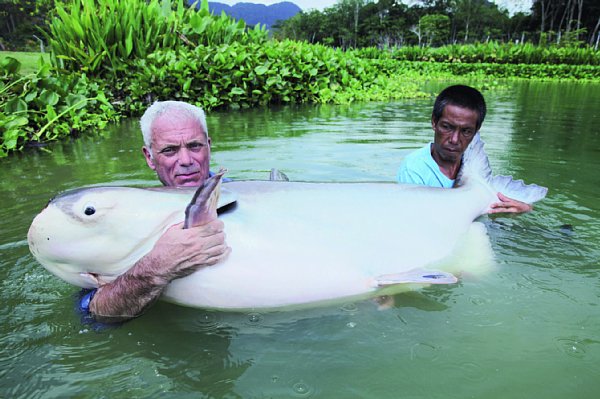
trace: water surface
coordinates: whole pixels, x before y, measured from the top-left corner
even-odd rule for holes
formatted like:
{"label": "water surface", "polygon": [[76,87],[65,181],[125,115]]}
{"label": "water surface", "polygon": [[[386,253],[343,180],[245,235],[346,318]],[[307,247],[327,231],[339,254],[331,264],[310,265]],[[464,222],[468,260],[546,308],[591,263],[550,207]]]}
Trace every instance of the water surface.
{"label": "water surface", "polygon": [[[495,173],[509,174],[550,188],[549,195],[530,215],[484,217],[498,267],[491,274],[476,278],[466,276],[455,286],[439,286],[388,298],[386,311],[371,300],[300,311],[265,313],[223,313],[159,303],[141,317],[115,329],[97,332],[82,324],[74,310],[76,289],[49,274],[30,256],[25,235],[33,217],[55,193],[90,184],[156,185],[156,179],[141,157],[141,138],[135,121],[127,121],[102,133],[104,137],[84,138],[0,160],[2,170],[0,222],[0,398],[129,398],[133,397],[236,398],[508,398],[596,398],[600,390],[600,229],[598,201],[600,182],[600,86],[562,83],[525,83],[486,93],[489,112],[482,131]],[[302,106],[210,113],[207,119],[213,144],[213,168],[226,167],[233,179],[264,179],[275,166],[297,181],[393,181],[401,158],[431,139],[430,115],[433,98],[389,103],[354,104],[347,106]]]}

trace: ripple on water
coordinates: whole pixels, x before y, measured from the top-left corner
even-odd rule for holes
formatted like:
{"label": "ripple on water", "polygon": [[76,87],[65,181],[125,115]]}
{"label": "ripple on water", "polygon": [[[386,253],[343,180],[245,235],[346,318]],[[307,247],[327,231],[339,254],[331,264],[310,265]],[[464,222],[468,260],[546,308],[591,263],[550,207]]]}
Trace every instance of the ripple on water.
{"label": "ripple on water", "polygon": [[246,324],[252,326],[259,326],[263,324],[264,322],[264,315],[258,312],[252,312],[247,314]]}
{"label": "ripple on water", "polygon": [[519,285],[532,287],[536,289],[553,295],[557,295],[565,299],[577,301],[565,291],[565,285],[566,281],[564,277],[558,277],[551,273],[531,273],[529,274],[522,274],[521,276],[524,283]]}
{"label": "ripple on water", "polygon": [[198,331],[207,332],[213,332],[217,330],[222,326],[222,322],[221,317],[218,312],[201,312],[192,322],[193,326],[197,327]]}
{"label": "ripple on water", "polygon": [[292,394],[294,397],[305,398],[313,397],[316,393],[316,388],[302,380],[297,381],[292,383],[291,388]]}
{"label": "ripple on water", "polygon": [[480,365],[474,362],[464,362],[459,365],[459,367],[462,372],[462,377],[469,381],[474,382],[483,382],[486,378],[486,373],[482,371],[484,369]]}
{"label": "ripple on water", "polygon": [[439,349],[435,346],[428,343],[421,342],[414,344],[411,348],[410,356],[411,360],[419,359],[420,360],[425,360],[434,361],[439,358]]}
{"label": "ripple on water", "polygon": [[585,357],[587,348],[588,340],[577,338],[579,337],[559,337],[555,338],[557,349],[561,352],[571,357],[580,359]]}
{"label": "ripple on water", "polygon": [[341,306],[340,309],[342,312],[353,313],[357,311],[358,310],[358,306],[354,303],[348,303]]}
{"label": "ripple on water", "polygon": [[289,379],[283,378],[279,375],[275,374],[270,377],[271,384],[265,385],[256,385],[250,388],[250,390],[241,393],[242,397],[253,398],[306,398],[319,397],[321,392],[316,386],[308,382],[302,378],[293,378]]}
{"label": "ripple on water", "polygon": [[492,301],[490,298],[484,297],[480,295],[471,295],[469,298],[469,302],[475,305],[479,306],[484,305],[488,305],[492,303]]}

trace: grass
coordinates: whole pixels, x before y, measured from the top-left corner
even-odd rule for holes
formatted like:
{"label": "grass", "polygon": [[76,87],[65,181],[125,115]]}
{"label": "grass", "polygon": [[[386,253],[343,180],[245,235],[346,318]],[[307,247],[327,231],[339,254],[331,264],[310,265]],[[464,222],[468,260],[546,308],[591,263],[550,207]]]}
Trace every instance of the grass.
{"label": "grass", "polygon": [[7,57],[12,57],[18,60],[21,64],[20,73],[24,75],[37,71],[38,69],[39,60],[40,56],[47,62],[49,62],[50,57],[49,53],[31,52],[20,52],[4,51],[0,51],[0,62]]}

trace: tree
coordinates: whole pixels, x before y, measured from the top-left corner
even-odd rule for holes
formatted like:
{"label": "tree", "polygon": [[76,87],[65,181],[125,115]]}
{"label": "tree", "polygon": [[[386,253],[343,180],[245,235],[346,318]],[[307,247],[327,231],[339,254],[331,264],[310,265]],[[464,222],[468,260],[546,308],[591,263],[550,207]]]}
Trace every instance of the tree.
{"label": "tree", "polygon": [[464,29],[464,35],[463,40],[466,44],[469,39],[469,29],[471,25],[472,20],[480,14],[481,14],[482,2],[478,0],[454,0],[453,6],[455,25],[460,26]]}
{"label": "tree", "polygon": [[450,30],[450,19],[447,15],[437,14],[429,14],[422,17],[419,21],[419,30],[422,36],[424,36],[427,40],[427,45],[442,44],[446,42],[449,36]]}
{"label": "tree", "polygon": [[387,48],[404,44],[404,37],[407,32],[406,13],[407,6],[392,0],[380,0],[376,3],[368,3],[360,9],[358,32],[358,47],[376,46],[380,48]]}
{"label": "tree", "polygon": [[37,46],[41,41],[40,37],[42,36],[40,30],[45,30],[47,26],[46,21],[46,17],[48,13],[54,6],[54,0],[40,0],[36,1],[32,0],[0,0],[0,34],[0,49],[8,49],[9,45],[13,49],[23,49]]}
{"label": "tree", "polygon": [[576,44],[579,40],[587,41],[591,46],[596,39],[598,21],[600,18],[600,2],[593,0],[533,0],[532,9],[532,23],[530,29],[539,31],[540,41],[542,44],[546,39],[555,40],[557,44],[561,44],[564,40],[565,35],[569,40],[567,44]]}

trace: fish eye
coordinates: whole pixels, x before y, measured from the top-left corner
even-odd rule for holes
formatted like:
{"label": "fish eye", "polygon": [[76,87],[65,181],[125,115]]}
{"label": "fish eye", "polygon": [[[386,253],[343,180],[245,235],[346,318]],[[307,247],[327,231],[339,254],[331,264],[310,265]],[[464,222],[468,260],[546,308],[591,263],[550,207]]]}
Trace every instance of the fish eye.
{"label": "fish eye", "polygon": [[96,210],[95,209],[92,205],[87,205],[84,210],[85,215],[91,216],[91,215],[95,214]]}

